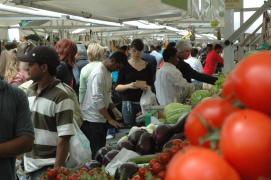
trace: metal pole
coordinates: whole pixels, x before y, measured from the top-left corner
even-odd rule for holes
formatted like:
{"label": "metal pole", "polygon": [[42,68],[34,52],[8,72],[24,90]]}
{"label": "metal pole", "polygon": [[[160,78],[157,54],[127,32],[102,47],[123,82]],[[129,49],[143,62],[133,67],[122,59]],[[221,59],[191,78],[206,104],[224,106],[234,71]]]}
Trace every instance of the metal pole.
{"label": "metal pole", "polygon": [[[231,45],[225,47],[224,50],[224,67],[223,69],[224,73],[227,73],[231,71],[234,67],[234,48],[232,44],[229,44]],[[226,10],[224,16],[225,25],[224,28],[224,33],[225,37],[229,37],[230,35],[234,33],[234,10]]]}

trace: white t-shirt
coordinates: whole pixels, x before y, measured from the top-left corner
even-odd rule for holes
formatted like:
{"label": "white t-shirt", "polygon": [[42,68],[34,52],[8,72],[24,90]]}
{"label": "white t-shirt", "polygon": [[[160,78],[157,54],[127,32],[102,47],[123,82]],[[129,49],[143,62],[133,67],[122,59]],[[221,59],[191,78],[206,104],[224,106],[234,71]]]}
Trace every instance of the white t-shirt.
{"label": "white t-shirt", "polygon": [[157,71],[156,76],[155,84],[156,94],[157,99],[160,105],[166,105],[174,102],[178,102],[180,97],[182,88],[184,87],[188,87],[193,86],[187,82],[183,77],[181,72],[174,65],[167,62],[165,62],[162,68]]}
{"label": "white t-shirt", "polygon": [[83,99],[81,106],[81,111],[83,119],[84,120],[91,122],[96,122],[103,123],[107,122],[103,115],[100,114],[99,109],[106,108],[108,108],[110,103],[112,103],[111,95],[112,79],[111,74],[104,65],[105,64],[101,63],[97,65],[97,66],[91,73],[89,76],[88,80],[86,93]]}
{"label": "white t-shirt", "polygon": [[203,67],[199,59],[196,58],[191,56],[192,57],[187,58],[189,59],[184,60],[185,62],[189,64],[192,68],[198,72],[202,73],[203,71]]}

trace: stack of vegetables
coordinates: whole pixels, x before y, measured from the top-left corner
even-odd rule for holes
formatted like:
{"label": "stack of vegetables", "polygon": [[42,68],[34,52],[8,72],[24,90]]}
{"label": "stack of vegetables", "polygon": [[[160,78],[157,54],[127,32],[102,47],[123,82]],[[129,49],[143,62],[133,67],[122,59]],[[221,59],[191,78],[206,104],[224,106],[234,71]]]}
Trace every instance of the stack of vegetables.
{"label": "stack of vegetables", "polygon": [[[187,116],[183,117],[174,125],[165,124],[157,126],[151,125],[146,128],[132,128],[128,136],[119,141],[116,149],[105,147],[100,149],[96,157],[96,161],[86,166],[87,170],[82,173],[82,169],[76,172],[86,177],[95,173],[95,177],[100,176],[104,179],[111,179],[100,167],[102,164],[107,165],[115,156],[121,148],[132,150],[143,156],[135,158],[119,167],[114,178],[117,180],[129,179],[138,180],[160,179],[171,180],[189,180],[193,179],[208,180],[267,180],[271,179],[271,107],[271,97],[269,94],[271,90],[271,52],[267,52],[263,51],[246,57],[226,78],[222,90],[222,97],[209,98],[198,103]],[[146,163],[144,167],[139,167],[138,164]]]}
{"label": "stack of vegetables", "polygon": [[222,91],[223,97],[212,98],[200,102],[191,112],[186,120],[185,129],[185,135],[192,146],[185,148],[174,156],[168,165],[165,180],[188,180],[192,179],[211,180],[241,180],[252,180],[271,179],[271,104],[270,106],[271,98],[270,94],[271,90],[271,52],[263,51],[246,57],[236,67],[228,76],[225,80]]}

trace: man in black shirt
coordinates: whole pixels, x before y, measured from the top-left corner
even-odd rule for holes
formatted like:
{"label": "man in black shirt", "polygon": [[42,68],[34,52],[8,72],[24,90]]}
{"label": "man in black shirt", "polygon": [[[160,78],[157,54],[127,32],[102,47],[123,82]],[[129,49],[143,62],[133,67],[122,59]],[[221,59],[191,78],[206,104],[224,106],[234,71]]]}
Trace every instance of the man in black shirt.
{"label": "man in black shirt", "polygon": [[193,79],[210,84],[214,84],[217,79],[216,77],[210,76],[196,71],[187,63],[184,60],[188,58],[189,57],[191,52],[192,46],[189,41],[179,41],[176,46],[176,47],[178,51],[178,56],[179,60],[177,66],[177,68],[181,71],[183,76],[187,81],[191,83],[191,79]]}

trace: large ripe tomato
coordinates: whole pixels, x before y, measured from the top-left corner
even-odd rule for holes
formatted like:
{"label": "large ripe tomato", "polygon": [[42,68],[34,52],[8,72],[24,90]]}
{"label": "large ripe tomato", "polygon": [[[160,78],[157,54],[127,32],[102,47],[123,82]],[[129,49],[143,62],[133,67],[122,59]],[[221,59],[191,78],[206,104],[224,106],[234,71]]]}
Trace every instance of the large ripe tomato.
{"label": "large ripe tomato", "polygon": [[[208,130],[204,125],[202,122],[202,118],[203,119],[213,128],[221,128],[225,118],[226,117],[237,110],[237,108],[233,107],[229,102],[221,98],[211,98],[203,101],[198,104],[192,111],[189,115],[186,122],[185,127],[185,134],[189,141],[192,145],[201,145],[200,140],[202,137],[208,134]],[[207,147],[210,147],[209,142],[205,142],[203,145]]]}
{"label": "large ripe tomato", "polygon": [[227,118],[222,128],[221,135],[220,144],[220,148],[226,160],[246,179],[256,180],[259,176],[267,177],[271,178],[271,118],[262,113],[252,110],[241,110],[234,113]]}
{"label": "large ripe tomato", "polygon": [[180,152],[175,155],[172,159],[169,164],[166,172],[166,176],[165,180],[240,180],[240,178],[236,171],[222,158],[218,156],[215,152],[208,149],[203,148],[199,147],[188,147],[184,152]]}
{"label": "large ripe tomato", "polygon": [[270,94],[271,90],[271,51],[263,51],[254,54],[247,57],[232,71],[231,76],[234,86],[234,90],[237,97],[241,102],[241,103],[250,108],[269,114],[271,114],[271,105],[270,107],[271,98]]}
{"label": "large ripe tomato", "polygon": [[229,74],[225,80],[223,84],[223,87],[222,91],[223,97],[227,100],[232,103],[237,100],[237,99],[234,88],[234,81],[232,79],[232,74]]}

